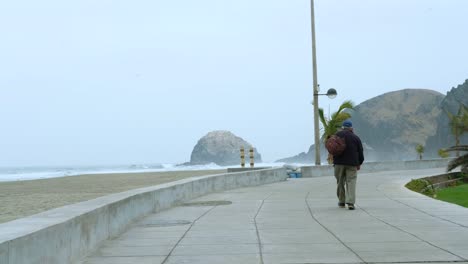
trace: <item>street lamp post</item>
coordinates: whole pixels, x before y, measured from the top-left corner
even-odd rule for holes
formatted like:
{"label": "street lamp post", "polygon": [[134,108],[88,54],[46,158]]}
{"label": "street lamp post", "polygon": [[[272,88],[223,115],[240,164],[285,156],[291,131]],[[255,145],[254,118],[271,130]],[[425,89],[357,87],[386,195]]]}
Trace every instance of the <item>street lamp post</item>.
{"label": "street lamp post", "polygon": [[314,0],[311,0],[311,23],[312,45],[313,79],[313,96],[314,118],[314,131],[315,153],[315,165],[320,165],[320,156],[319,135],[319,131],[318,108],[318,87],[317,74],[316,51],[315,28],[314,5]]}
{"label": "street lamp post", "polygon": [[336,90],[332,88],[327,91],[327,94],[319,94],[317,75],[316,49],[315,27],[314,0],[311,0],[311,23],[312,45],[313,79],[313,96],[314,118],[314,133],[315,155],[315,165],[321,165],[320,158],[320,139],[319,132],[318,101],[318,95],[326,95],[331,99],[335,98],[337,94]]}

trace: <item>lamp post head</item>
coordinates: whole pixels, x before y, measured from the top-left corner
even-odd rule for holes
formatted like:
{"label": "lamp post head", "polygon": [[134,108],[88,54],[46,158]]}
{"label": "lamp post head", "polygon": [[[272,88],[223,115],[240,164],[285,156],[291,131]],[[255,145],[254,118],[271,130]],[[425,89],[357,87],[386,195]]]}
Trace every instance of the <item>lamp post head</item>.
{"label": "lamp post head", "polygon": [[326,94],[330,99],[334,99],[337,95],[337,91],[335,89],[331,88],[327,91],[327,94]]}

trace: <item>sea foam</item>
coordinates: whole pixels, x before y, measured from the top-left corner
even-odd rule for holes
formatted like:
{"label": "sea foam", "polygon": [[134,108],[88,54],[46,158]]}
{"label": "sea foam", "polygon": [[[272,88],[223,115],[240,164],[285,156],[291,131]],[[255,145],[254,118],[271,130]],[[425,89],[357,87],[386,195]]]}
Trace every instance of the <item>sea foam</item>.
{"label": "sea foam", "polygon": [[[168,164],[138,164],[114,166],[80,166],[74,167],[10,167],[0,168],[0,182],[11,181],[17,181],[43,179],[88,174],[124,173],[151,172],[177,171],[204,170],[220,170],[230,168],[237,168],[241,165],[227,166],[220,166],[214,163],[202,165],[180,165],[166,163]],[[283,166],[285,163],[257,163],[255,167],[276,167]],[[250,165],[246,164],[246,168]]]}

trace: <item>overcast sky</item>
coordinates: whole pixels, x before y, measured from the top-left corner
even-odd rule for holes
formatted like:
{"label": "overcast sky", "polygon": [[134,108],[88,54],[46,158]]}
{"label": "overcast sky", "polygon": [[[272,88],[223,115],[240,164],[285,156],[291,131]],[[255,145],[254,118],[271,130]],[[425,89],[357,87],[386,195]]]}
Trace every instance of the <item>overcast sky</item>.
{"label": "overcast sky", "polygon": [[[69,0],[16,0],[0,2],[0,143],[0,166],[67,165],[157,163],[181,163],[189,160],[192,149],[199,139],[211,130],[229,130],[255,145],[266,162],[306,152],[313,141],[312,75],[310,20],[310,0],[177,0]],[[318,81],[323,92],[332,87],[340,93],[336,99],[320,98],[320,106],[333,111],[345,99],[358,103],[387,92],[408,88],[429,88],[444,94],[468,78],[468,19],[468,0],[315,0],[317,41]]]}

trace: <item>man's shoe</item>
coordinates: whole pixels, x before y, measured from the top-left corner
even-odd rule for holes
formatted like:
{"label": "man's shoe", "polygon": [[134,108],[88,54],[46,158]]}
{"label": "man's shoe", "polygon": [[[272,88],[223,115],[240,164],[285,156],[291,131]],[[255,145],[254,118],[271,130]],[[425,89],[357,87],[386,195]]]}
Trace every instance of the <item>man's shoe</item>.
{"label": "man's shoe", "polygon": [[345,208],[345,203],[338,203],[338,206],[341,208]]}
{"label": "man's shoe", "polygon": [[355,209],[354,204],[352,204],[348,203],[348,209],[350,210],[354,210]]}

